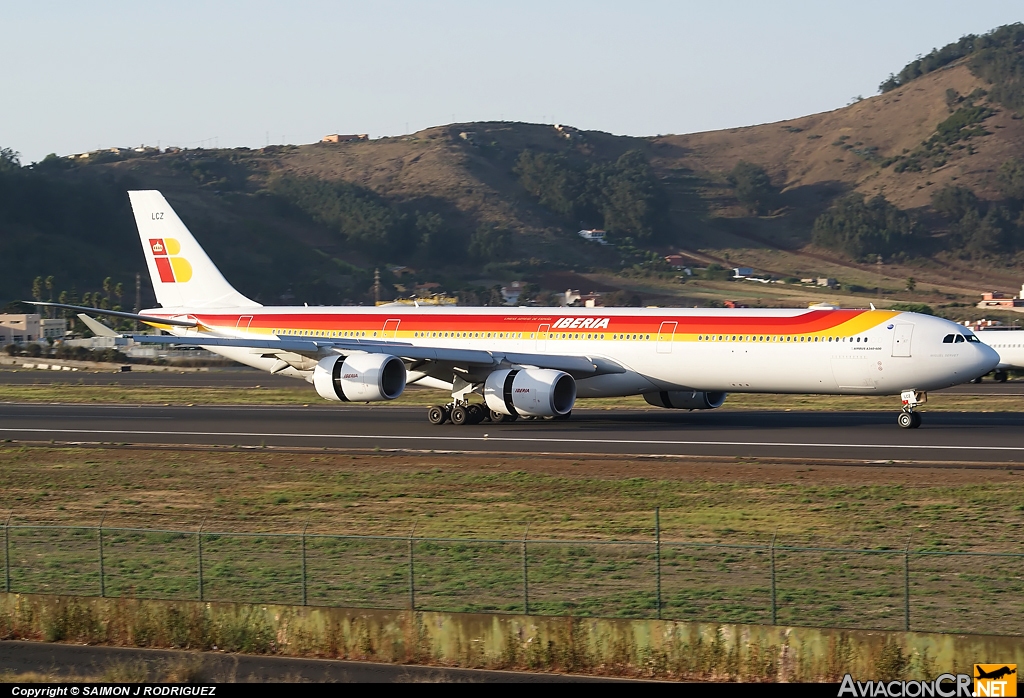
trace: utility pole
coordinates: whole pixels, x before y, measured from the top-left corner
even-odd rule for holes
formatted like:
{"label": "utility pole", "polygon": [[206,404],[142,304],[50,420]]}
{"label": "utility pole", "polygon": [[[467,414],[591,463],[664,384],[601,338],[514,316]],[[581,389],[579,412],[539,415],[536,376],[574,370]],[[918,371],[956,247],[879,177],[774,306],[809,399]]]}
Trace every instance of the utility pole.
{"label": "utility pole", "polygon": [[882,301],[882,255],[879,255],[878,261],[874,265],[878,266],[879,272],[879,300]]}
{"label": "utility pole", "polygon": [[[141,273],[137,272],[135,279],[135,289],[136,293],[135,302],[135,309],[134,311],[137,315],[141,309]],[[134,323],[134,328],[137,333],[139,330],[139,323],[136,319]]]}

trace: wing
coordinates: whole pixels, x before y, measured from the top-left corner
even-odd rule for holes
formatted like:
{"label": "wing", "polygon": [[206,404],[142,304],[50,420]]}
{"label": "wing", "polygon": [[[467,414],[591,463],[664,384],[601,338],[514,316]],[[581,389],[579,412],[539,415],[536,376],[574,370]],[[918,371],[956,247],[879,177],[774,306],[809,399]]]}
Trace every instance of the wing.
{"label": "wing", "polygon": [[378,341],[277,338],[264,340],[241,338],[229,338],[197,335],[186,337],[130,334],[125,336],[138,343],[207,347],[230,347],[247,348],[268,356],[284,358],[284,354],[295,354],[310,358],[322,358],[331,354],[378,353],[395,355],[418,367],[428,363],[461,369],[472,374],[507,366],[522,366],[562,370],[578,378],[609,373],[622,373],[626,370],[617,363],[598,357],[539,354],[439,347],[422,347],[400,342]]}

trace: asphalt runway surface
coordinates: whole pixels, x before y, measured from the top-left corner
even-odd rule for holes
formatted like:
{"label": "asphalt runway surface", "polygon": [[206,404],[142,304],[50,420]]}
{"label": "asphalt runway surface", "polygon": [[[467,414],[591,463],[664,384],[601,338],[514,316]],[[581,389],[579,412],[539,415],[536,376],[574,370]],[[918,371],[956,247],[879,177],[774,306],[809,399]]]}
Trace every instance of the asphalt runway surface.
{"label": "asphalt runway surface", "polygon": [[158,677],[179,661],[198,662],[199,683],[244,682],[285,682],[376,683],[402,682],[511,683],[585,682],[615,680],[595,677],[542,673],[496,671],[335,660],[329,660],[149,649],[124,648],[16,641],[0,641],[0,672],[7,671],[18,674],[34,672],[68,678],[77,676],[94,677],[119,666],[142,662],[153,676]]}
{"label": "asphalt runway surface", "polygon": [[708,411],[680,412],[665,410],[577,410],[569,421],[521,420],[511,424],[429,425],[424,407],[347,405],[275,406],[163,406],[81,405],[0,403],[0,439],[23,441],[364,449],[430,451],[547,453],[568,455],[609,454],[657,456],[722,456],[845,459],[857,461],[951,461],[1024,462],[1024,413],[925,413],[921,429],[905,431],[896,425],[897,409],[885,412]]}

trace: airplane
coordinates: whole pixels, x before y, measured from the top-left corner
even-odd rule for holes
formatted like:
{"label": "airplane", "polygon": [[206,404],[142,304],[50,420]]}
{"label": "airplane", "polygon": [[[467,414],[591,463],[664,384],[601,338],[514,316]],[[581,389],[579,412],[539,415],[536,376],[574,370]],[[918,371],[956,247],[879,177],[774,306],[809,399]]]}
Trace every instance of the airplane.
{"label": "airplane", "polygon": [[128,192],[159,307],[133,313],[38,302],[73,309],[99,334],[117,334],[90,316],[101,315],[135,319],[165,331],[167,335],[127,334],[134,342],[197,346],[255,368],[308,381],[323,399],[345,402],[389,401],[399,397],[409,384],[444,390],[451,399],[427,409],[428,422],[462,424],[544,418],[568,419],[577,399],[642,395],[649,404],[662,408],[695,410],[720,408],[729,392],[865,395],[901,395],[898,426],[917,429],[927,392],[969,381],[996,368],[1000,356],[968,329],[941,318],[892,310],[812,309],[462,307],[387,305],[372,307],[263,306],[243,295],[229,284],[158,190]]}
{"label": "airplane", "polygon": [[[993,373],[993,379],[997,382],[1005,382],[1008,378],[1007,370],[1024,370],[1024,329],[1013,327],[985,327],[978,330],[977,335],[979,340],[995,349],[1001,358]],[[974,383],[981,383],[983,376],[978,376],[970,382]]]}

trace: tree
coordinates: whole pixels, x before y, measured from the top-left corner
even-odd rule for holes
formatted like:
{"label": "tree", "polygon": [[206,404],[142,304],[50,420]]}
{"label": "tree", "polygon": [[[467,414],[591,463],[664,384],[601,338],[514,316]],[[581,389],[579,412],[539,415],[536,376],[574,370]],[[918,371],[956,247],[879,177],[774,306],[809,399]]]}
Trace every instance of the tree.
{"label": "tree", "polygon": [[479,262],[506,261],[511,254],[512,246],[511,233],[506,229],[496,227],[492,225],[482,225],[471,236],[468,249],[470,257]]}
{"label": "tree", "polygon": [[1000,166],[997,177],[997,181],[1001,192],[1006,198],[1020,202],[1024,202],[1024,160],[1015,158],[1005,162]]}
{"label": "tree", "polygon": [[916,288],[916,280],[912,277],[908,277],[906,280],[906,291],[913,292]]}
{"label": "tree", "polygon": [[42,301],[44,280],[42,276],[38,276],[33,280],[32,289],[32,295],[34,300],[38,301]]}
{"label": "tree", "polygon": [[751,214],[763,215],[775,203],[777,196],[777,190],[772,186],[770,178],[763,167],[741,160],[734,167],[727,177],[729,184],[734,187],[737,198],[747,209]]}
{"label": "tree", "polygon": [[20,154],[17,152],[9,148],[0,148],[0,173],[2,173],[20,169]]}
{"label": "tree", "polygon": [[866,201],[863,195],[855,192],[842,197],[816,219],[813,228],[812,239],[815,244],[841,251],[854,258],[861,259],[883,255],[913,252],[919,243],[916,220],[907,213],[897,208],[880,195]]}
{"label": "tree", "polygon": [[113,294],[117,300],[117,304],[114,309],[118,311],[121,307],[123,295],[123,285],[120,281],[113,287]]}
{"label": "tree", "polygon": [[932,194],[931,200],[933,208],[943,216],[953,221],[961,221],[968,211],[979,212],[982,208],[980,200],[971,190],[965,187],[946,185]]}

